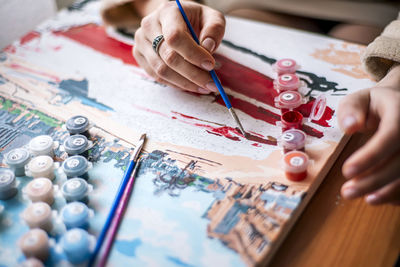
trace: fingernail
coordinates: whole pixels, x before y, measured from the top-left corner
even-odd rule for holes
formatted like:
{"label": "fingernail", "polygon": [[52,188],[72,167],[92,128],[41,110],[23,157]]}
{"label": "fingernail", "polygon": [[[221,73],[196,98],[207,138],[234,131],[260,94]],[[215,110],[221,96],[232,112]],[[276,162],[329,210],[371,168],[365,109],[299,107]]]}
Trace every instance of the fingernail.
{"label": "fingernail", "polygon": [[209,90],[202,88],[198,88],[198,92],[202,94],[208,94],[211,92]]}
{"label": "fingernail", "polygon": [[358,170],[356,167],[352,166],[344,168],[343,173],[343,175],[347,178],[351,178],[357,174]]}
{"label": "fingernail", "polygon": [[357,121],[357,120],[353,115],[349,115],[351,116],[348,116],[343,120],[342,125],[344,129],[342,130],[346,131],[350,129],[356,125]]}
{"label": "fingernail", "polygon": [[206,84],[206,88],[213,92],[217,92],[218,90],[218,89],[215,84],[214,82],[210,82]]}
{"label": "fingernail", "polygon": [[342,191],[342,196],[345,198],[351,198],[356,196],[357,195],[357,191],[354,187],[348,186],[350,187],[345,187]]}
{"label": "fingernail", "polygon": [[211,61],[204,61],[201,65],[205,70],[210,71],[213,69],[213,65]]}
{"label": "fingernail", "polygon": [[202,46],[211,53],[214,50],[215,46],[215,42],[214,40],[210,38],[207,38],[202,42]]}
{"label": "fingernail", "polygon": [[369,195],[365,198],[365,199],[367,203],[371,204],[375,203],[378,199],[378,196],[375,194],[371,194]]}

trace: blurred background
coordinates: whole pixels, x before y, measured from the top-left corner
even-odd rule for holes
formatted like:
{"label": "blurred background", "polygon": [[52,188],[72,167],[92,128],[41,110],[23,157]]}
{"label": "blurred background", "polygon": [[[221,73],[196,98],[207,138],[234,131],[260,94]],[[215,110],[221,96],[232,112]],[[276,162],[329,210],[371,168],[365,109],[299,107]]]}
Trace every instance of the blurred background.
{"label": "blurred background", "polygon": [[2,49],[35,28],[39,23],[52,16],[59,10],[75,2],[75,0],[4,0],[0,0],[0,49]]}

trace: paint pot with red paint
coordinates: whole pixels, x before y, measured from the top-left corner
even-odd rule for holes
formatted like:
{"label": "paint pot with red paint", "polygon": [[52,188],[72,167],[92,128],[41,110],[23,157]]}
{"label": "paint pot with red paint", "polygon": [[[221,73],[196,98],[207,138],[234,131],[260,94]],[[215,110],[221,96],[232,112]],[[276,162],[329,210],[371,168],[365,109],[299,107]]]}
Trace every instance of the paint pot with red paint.
{"label": "paint pot with red paint", "polygon": [[319,95],[315,100],[315,101],[312,107],[309,118],[309,121],[317,121],[321,119],[326,109],[326,103],[327,101],[325,96],[323,95]]}
{"label": "paint pot with red paint", "polygon": [[297,69],[301,68],[300,67],[296,62],[295,60],[287,58],[286,58],[278,60],[273,66],[273,69],[278,75],[291,73],[295,73]]}
{"label": "paint pot with red paint", "polygon": [[298,91],[298,90],[301,85],[300,78],[295,74],[282,74],[284,75],[279,75],[277,79],[275,80],[274,81],[274,87],[278,92],[289,91]]}
{"label": "paint pot with red paint", "polygon": [[278,123],[276,124],[281,127],[282,127],[282,132],[284,132],[290,129],[300,129],[301,131],[303,120],[303,116],[300,112],[292,110],[293,111],[288,111],[284,112],[281,116],[281,121]]}
{"label": "paint pot with red paint", "polygon": [[296,129],[289,129],[283,133],[279,140],[280,145],[283,147],[284,154],[288,153],[288,152],[296,150],[305,152],[306,135],[303,131]]}
{"label": "paint pot with red paint", "polygon": [[283,114],[286,111],[295,109],[296,108],[305,103],[304,99],[300,93],[295,91],[286,91],[281,93],[278,97],[275,97],[275,105],[276,107],[281,109]]}
{"label": "paint pot with red paint", "polygon": [[283,166],[285,173],[286,177],[291,181],[295,181],[296,182],[304,180],[307,176],[307,168],[309,164],[309,158],[307,154],[303,152],[299,151],[291,151],[284,155],[283,160]]}

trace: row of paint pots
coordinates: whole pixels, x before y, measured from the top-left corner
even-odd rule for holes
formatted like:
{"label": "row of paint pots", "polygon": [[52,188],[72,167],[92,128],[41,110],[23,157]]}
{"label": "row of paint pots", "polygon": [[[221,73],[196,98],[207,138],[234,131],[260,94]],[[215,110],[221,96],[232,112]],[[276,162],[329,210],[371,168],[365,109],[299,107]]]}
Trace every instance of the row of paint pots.
{"label": "row of paint pots", "polygon": [[[306,135],[302,130],[302,126],[304,121],[303,114],[296,109],[302,105],[307,103],[307,99],[305,99],[299,91],[302,86],[300,79],[295,72],[301,67],[292,59],[281,59],[274,64],[273,69],[277,72],[277,77],[274,81],[274,87],[279,94],[275,99],[275,106],[281,110],[281,120],[277,123],[282,129],[282,135],[280,139],[280,144],[283,148],[284,155],[283,158],[283,166],[287,179],[298,182],[304,180],[307,176],[307,168],[309,164],[309,158],[305,151]],[[320,120],[325,110],[326,104],[326,98],[321,94],[314,102],[309,116],[308,121],[316,121]]]}

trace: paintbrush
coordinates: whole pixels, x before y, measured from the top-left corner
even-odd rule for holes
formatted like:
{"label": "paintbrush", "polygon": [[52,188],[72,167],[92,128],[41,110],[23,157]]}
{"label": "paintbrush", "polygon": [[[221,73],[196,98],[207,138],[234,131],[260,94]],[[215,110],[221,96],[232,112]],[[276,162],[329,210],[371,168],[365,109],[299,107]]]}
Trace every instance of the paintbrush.
{"label": "paintbrush", "polygon": [[[228,97],[225,92],[215,71],[211,70],[209,72],[220,93],[221,97],[223,98],[224,102],[230,113],[237,125],[242,134],[246,137],[246,132],[245,132],[239,119],[236,114],[235,110],[234,110]],[[187,17],[185,12],[179,0],[176,0],[176,2],[184,20],[187,26],[188,27],[193,39],[195,40],[198,45],[200,45],[199,39],[198,39],[190,22]]]}
{"label": "paintbrush", "polygon": [[[93,266],[94,263],[103,243],[109,229],[111,230],[110,234],[108,235],[108,239],[105,251],[102,255],[100,262],[101,263],[105,264],[112,243],[118,228],[119,223],[122,219],[122,215],[125,208],[128,202],[130,193],[133,187],[137,168],[138,164],[137,162],[138,158],[143,146],[146,139],[146,134],[143,134],[140,139],[138,144],[135,149],[131,157],[130,162],[122,180],[116,196],[113,203],[105,223],[98,238],[96,245],[89,262],[88,266]],[[115,219],[113,219],[116,212],[117,212]]]}

